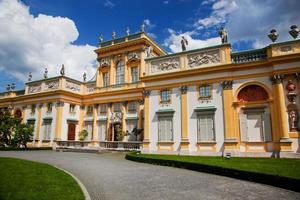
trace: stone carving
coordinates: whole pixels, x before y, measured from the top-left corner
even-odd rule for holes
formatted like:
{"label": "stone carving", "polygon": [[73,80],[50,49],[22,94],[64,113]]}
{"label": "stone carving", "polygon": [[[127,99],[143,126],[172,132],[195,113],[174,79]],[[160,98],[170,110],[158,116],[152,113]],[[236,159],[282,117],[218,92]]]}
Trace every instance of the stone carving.
{"label": "stone carving", "polygon": [[28,89],[28,93],[30,94],[34,93],[41,92],[42,89],[41,84],[36,84],[34,85],[30,85]]}
{"label": "stone carving", "polygon": [[268,36],[273,43],[277,40],[279,35],[275,29],[272,29],[268,35]]}
{"label": "stone carving", "polygon": [[29,72],[28,77],[28,81],[29,83],[32,79],[32,74],[33,73]]}
{"label": "stone carving", "polygon": [[223,89],[224,90],[228,89],[232,89],[233,83],[233,81],[231,80],[226,81],[228,80],[224,81],[221,83],[221,85]]}
{"label": "stone carving", "polygon": [[290,27],[291,29],[289,32],[289,33],[295,40],[297,38],[300,31],[300,29],[295,25],[293,25]]}
{"label": "stone carving", "polygon": [[110,59],[108,58],[104,58],[100,60],[100,66],[103,67],[110,66]]}
{"label": "stone carving", "polygon": [[92,93],[96,90],[95,89],[94,85],[91,85],[87,86],[87,91],[88,93]]}
{"label": "stone carving", "polygon": [[274,76],[270,77],[270,79],[273,85],[274,84],[278,84],[282,83],[282,81],[284,77],[284,75],[278,74],[276,75],[272,75]]}
{"label": "stone carving", "polygon": [[228,37],[227,30],[223,27],[219,30],[219,34],[221,39],[222,44],[228,43]]}
{"label": "stone carving", "polygon": [[296,131],[298,130],[297,126],[298,122],[298,114],[296,110],[290,110],[288,113],[289,119],[290,131]]}
{"label": "stone carving", "polygon": [[220,63],[220,54],[219,50],[215,50],[215,51],[206,52],[198,54],[196,54],[188,56],[188,67],[191,68],[198,67],[202,65],[213,64]]}
{"label": "stone carving", "polygon": [[63,63],[60,71],[60,73],[63,77],[65,74],[65,68]]}
{"label": "stone carving", "polygon": [[57,80],[53,81],[50,81],[45,83],[46,89],[50,90],[55,89],[57,89],[59,86],[59,81]]}
{"label": "stone carving", "polygon": [[151,93],[151,91],[149,90],[143,90],[143,96],[145,97],[149,97]]}
{"label": "stone carving", "polygon": [[72,82],[66,81],[65,86],[65,88],[75,92],[80,92],[80,85]]}
{"label": "stone carving", "polygon": [[112,123],[121,122],[122,122],[122,118],[123,118],[122,112],[113,112],[111,115],[111,117]]}
{"label": "stone carving", "polygon": [[180,89],[180,90],[182,94],[186,94],[188,90],[188,86],[184,85],[185,86],[181,86]]}
{"label": "stone carving", "polygon": [[289,80],[286,86],[286,90],[288,91],[287,97],[289,102],[293,104],[296,104],[296,100],[297,94],[295,93],[296,87],[296,86],[293,82],[292,80]]}
{"label": "stone carving", "polygon": [[186,49],[188,45],[188,41],[183,35],[181,41],[182,51],[186,51]]}
{"label": "stone carving", "polygon": [[165,60],[155,61],[151,63],[151,73],[166,72],[178,70],[180,67],[179,63],[179,59],[177,56],[176,58],[172,58],[166,59]]}
{"label": "stone carving", "polygon": [[131,61],[140,59],[140,54],[136,52],[130,52],[128,55],[128,61]]}

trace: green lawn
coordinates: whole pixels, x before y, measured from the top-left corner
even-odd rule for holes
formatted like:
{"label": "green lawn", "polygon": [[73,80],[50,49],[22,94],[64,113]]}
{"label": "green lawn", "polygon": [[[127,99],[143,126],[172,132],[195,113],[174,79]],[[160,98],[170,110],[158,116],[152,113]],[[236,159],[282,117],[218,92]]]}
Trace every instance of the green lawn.
{"label": "green lawn", "polygon": [[54,167],[47,164],[40,163],[18,159],[12,158],[4,158],[0,157],[0,200],[7,200],[9,199],[16,200],[20,199],[25,200],[51,200],[69,200],[83,200],[84,196],[78,184],[71,176],[64,172]]}
{"label": "green lawn", "polygon": [[192,156],[188,156],[166,155],[139,154],[131,154],[137,157],[148,158],[160,159],[167,160],[172,160],[184,162],[196,163],[203,164],[211,166],[216,166],[245,171],[262,173],[265,174],[275,175],[297,179],[300,179],[300,159],[274,158],[243,158],[233,157],[228,159],[221,157],[214,157]]}

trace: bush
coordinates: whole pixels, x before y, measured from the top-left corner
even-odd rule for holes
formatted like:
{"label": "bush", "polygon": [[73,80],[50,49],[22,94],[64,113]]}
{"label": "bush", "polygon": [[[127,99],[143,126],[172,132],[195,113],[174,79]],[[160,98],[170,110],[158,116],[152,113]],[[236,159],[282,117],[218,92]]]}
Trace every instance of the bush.
{"label": "bush", "polygon": [[30,126],[32,125],[22,123],[17,126],[12,140],[12,145],[18,147],[23,147],[27,148],[27,142],[28,142],[32,139],[33,135],[33,126]]}
{"label": "bush", "polygon": [[84,141],[88,135],[88,134],[87,130],[83,130],[78,133],[79,139],[80,141]]}

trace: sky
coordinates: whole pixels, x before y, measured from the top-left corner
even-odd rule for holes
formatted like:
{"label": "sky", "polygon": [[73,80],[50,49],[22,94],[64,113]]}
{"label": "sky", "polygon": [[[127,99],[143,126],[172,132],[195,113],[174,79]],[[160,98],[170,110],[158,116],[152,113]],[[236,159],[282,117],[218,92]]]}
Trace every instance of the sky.
{"label": "sky", "polygon": [[295,24],[300,26],[300,17],[299,13],[300,5],[300,0],[158,0],[0,0],[0,92],[5,91],[6,84],[15,83],[17,89],[23,89],[29,72],[33,73],[33,80],[42,79],[45,68],[49,70],[49,77],[58,76],[62,64],[66,65],[66,76],[81,80],[84,72],[88,74],[88,79],[93,77],[96,71],[96,55],[93,50],[97,48],[99,35],[103,35],[105,40],[111,40],[111,34],[114,30],[118,37],[123,37],[128,26],[132,34],[139,31],[141,24],[145,24],[147,33],[169,53],[181,51],[180,38],[185,35],[189,42],[188,49],[200,48],[220,44],[221,42],[217,31],[222,27],[226,28],[233,51],[239,51],[265,47],[271,43],[267,36],[270,30],[274,28],[279,32],[279,42],[293,39],[288,34],[291,25]]}

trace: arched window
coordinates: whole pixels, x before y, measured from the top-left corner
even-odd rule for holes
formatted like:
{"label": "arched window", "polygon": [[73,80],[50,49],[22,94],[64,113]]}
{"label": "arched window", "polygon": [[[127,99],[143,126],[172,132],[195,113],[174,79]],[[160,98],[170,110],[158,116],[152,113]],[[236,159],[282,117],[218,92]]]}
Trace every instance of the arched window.
{"label": "arched window", "polygon": [[258,85],[250,85],[241,89],[241,90],[238,94],[237,98],[239,102],[250,102],[261,101],[265,101],[269,99],[268,93],[267,93],[265,89]]}
{"label": "arched window", "polygon": [[118,62],[116,68],[116,84],[123,84],[124,82],[124,61],[122,60]]}

